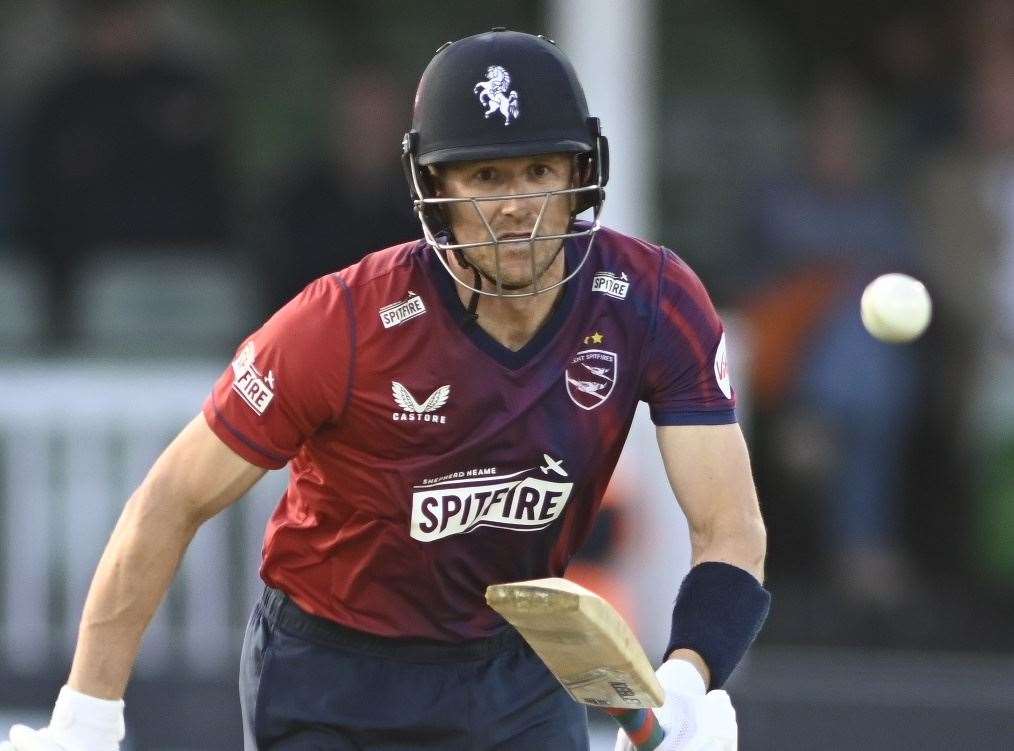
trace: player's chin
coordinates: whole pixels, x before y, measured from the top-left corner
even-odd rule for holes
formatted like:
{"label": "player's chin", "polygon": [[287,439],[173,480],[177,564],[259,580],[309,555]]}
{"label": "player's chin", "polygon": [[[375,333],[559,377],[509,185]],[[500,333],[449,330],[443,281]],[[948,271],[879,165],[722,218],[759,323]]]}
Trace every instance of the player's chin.
{"label": "player's chin", "polygon": [[505,292],[516,293],[532,292],[536,289],[532,283],[531,275],[523,278],[519,277],[501,277],[501,283],[502,287]]}
{"label": "player's chin", "polygon": [[517,256],[513,254],[501,256],[498,264],[491,264],[491,275],[495,277],[498,273],[501,280],[512,283],[519,283],[526,282],[530,284],[533,277],[533,270],[538,273],[541,265],[536,265],[534,270],[529,253]]}
{"label": "player's chin", "polygon": [[537,282],[533,284],[533,276],[529,266],[525,271],[515,274],[505,273],[500,275],[502,286],[505,291],[516,292],[536,292],[544,289],[552,284],[546,278],[545,270],[538,272],[534,277]]}
{"label": "player's chin", "polygon": [[[501,268],[517,271],[519,275],[527,274],[530,278],[533,267],[533,254],[531,245],[525,244],[512,247],[505,251],[501,250],[500,257]],[[539,241],[534,244],[534,266],[537,273],[543,273],[553,262],[561,249],[559,241]]]}

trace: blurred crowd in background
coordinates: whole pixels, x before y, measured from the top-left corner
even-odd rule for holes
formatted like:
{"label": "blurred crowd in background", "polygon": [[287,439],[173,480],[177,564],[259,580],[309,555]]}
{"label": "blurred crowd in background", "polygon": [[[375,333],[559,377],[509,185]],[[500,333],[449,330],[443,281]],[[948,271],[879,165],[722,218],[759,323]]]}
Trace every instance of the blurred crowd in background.
{"label": "blurred crowd in background", "polygon": [[[749,397],[750,443],[770,540],[769,577],[777,601],[764,639],[777,642],[970,649],[1014,649],[1014,1],[852,3],[775,0],[658,3],[655,133],[660,175],[651,238],[676,249],[702,276],[720,308],[741,323],[750,343],[749,372],[736,374]],[[0,272],[0,347],[8,358],[154,353],[167,357],[212,356],[224,362],[245,332],[314,278],[385,246],[420,236],[398,160],[401,135],[409,126],[414,83],[438,43],[489,27],[488,13],[470,3],[440,4],[441,13],[395,2],[0,2],[0,44],[7,51],[0,77]],[[157,306],[181,268],[194,270],[181,295],[204,281],[243,286],[220,307],[203,307],[197,328],[230,322],[218,339],[194,332],[130,350],[118,335],[104,351],[93,299],[114,277],[142,291],[141,317],[130,324],[144,338],[148,319],[179,312]],[[914,346],[894,347],[874,341],[860,326],[857,300],[864,284],[886,270],[910,272],[925,281],[936,303],[930,332]],[[617,499],[585,557],[605,559],[621,544],[623,499]],[[505,5],[496,23],[550,35],[537,1]]]}

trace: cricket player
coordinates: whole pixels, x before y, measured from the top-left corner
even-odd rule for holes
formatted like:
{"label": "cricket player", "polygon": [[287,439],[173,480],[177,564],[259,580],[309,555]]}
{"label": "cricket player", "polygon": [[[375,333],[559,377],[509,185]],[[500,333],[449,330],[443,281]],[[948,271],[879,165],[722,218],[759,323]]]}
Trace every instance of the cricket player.
{"label": "cricket player", "polygon": [[[649,404],[664,465],[691,528],[694,565],[676,595],[671,638],[659,676],[668,698],[660,713],[668,749],[731,748],[736,740],[735,715],[722,686],[758,632],[770,605],[761,581],[766,541],[743,437],[736,421],[723,327],[701,282],[673,251],[599,226],[608,168],[608,148],[571,65],[550,39],[496,28],[440,47],[422,76],[402,157],[425,238],[368,255],[362,262],[314,281],[243,342],[198,415],[168,447],[126,505],[99,564],[85,606],[71,672],[46,729],[12,728],[7,751],[114,751],[124,737],[123,695],[140,641],[199,525],[241,497],[267,470],[290,466],[291,482],[266,528],[261,573],[266,588],[249,621],[241,660],[240,691],[247,749],[437,749],[441,750],[588,749],[585,708],[572,700],[522,640],[483,600],[487,584],[563,575],[568,561],[588,534],[640,400]],[[590,207],[592,222],[575,219]]]}

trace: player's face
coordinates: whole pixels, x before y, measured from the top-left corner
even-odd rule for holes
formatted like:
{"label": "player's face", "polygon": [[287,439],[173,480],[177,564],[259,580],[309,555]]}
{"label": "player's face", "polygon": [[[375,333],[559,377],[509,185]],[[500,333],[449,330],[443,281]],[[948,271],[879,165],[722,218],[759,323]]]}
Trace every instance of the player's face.
{"label": "player's face", "polygon": [[[549,269],[562,273],[562,264],[553,265],[562,247],[562,240],[537,240],[533,242],[502,242],[511,239],[529,238],[538,223],[536,238],[565,233],[569,227],[574,200],[571,194],[546,197],[542,194],[573,187],[573,157],[562,153],[446,164],[438,172],[438,195],[451,198],[496,199],[444,204],[456,243],[490,243],[484,246],[464,249],[465,257],[484,275],[484,286],[496,287],[490,280],[500,279],[505,290],[523,290],[533,284],[533,252],[535,275],[540,287],[554,281],[545,279]],[[510,197],[528,193],[540,194],[529,198]]]}

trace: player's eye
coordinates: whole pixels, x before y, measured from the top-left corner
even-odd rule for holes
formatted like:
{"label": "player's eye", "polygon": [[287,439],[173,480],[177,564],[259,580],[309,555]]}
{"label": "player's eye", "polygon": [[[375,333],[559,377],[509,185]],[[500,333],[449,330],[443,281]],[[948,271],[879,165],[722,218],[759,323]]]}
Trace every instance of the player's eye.
{"label": "player's eye", "polygon": [[530,170],[533,177],[541,179],[548,177],[552,173],[552,169],[549,165],[543,164],[534,164]]}
{"label": "player's eye", "polygon": [[496,172],[494,168],[490,167],[485,167],[478,170],[475,174],[475,179],[479,182],[493,182],[496,178]]}

